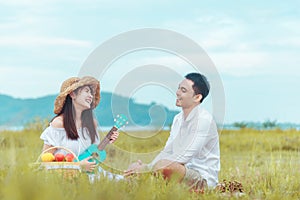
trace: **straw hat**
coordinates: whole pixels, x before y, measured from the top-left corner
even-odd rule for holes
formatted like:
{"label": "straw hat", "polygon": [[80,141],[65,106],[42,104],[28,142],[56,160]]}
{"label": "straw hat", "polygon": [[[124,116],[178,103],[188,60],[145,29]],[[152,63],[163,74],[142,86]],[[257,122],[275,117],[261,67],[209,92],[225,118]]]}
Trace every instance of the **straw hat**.
{"label": "straw hat", "polygon": [[99,104],[100,100],[100,82],[96,79],[90,76],[86,76],[81,78],[77,77],[72,77],[66,80],[62,83],[59,95],[56,98],[54,105],[54,112],[55,114],[59,114],[61,111],[64,105],[67,95],[69,94],[78,88],[82,86],[88,85],[92,87],[94,97],[93,102],[91,107],[94,108]]}

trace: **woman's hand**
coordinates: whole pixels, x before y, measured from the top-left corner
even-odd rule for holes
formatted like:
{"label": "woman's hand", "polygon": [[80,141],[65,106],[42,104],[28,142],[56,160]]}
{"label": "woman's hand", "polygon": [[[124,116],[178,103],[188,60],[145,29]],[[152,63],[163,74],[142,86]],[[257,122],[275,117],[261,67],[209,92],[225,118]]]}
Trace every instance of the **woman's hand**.
{"label": "woman's hand", "polygon": [[87,161],[93,158],[92,156],[89,157],[81,161],[80,162],[80,166],[83,171],[89,172],[93,172],[96,166],[96,162],[94,160],[93,162]]}
{"label": "woman's hand", "polygon": [[113,133],[110,138],[110,143],[111,143],[115,142],[119,135],[119,132],[117,131],[113,131]]}

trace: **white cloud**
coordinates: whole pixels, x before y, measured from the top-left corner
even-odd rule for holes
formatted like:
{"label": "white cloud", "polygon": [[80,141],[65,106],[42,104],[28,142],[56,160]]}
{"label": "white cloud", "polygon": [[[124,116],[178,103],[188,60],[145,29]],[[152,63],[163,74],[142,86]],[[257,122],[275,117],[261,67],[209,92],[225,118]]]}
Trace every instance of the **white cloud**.
{"label": "white cloud", "polygon": [[139,65],[156,64],[161,65],[169,68],[174,70],[180,74],[182,74],[186,72],[188,69],[189,71],[193,70],[192,66],[184,60],[177,56],[173,55],[168,55],[170,56],[165,55],[163,56],[146,56],[138,59],[134,61],[133,59],[134,65],[135,66]]}
{"label": "white cloud", "polygon": [[50,46],[54,46],[61,45],[65,46],[82,47],[86,47],[90,48],[92,46],[91,42],[82,40],[68,39],[69,38],[52,37],[32,36],[18,35],[14,35],[16,36],[1,36],[0,39],[0,45],[3,46],[44,46],[42,45]]}
{"label": "white cloud", "polygon": [[210,24],[216,26],[214,25],[223,26],[232,26],[236,25],[237,21],[237,19],[234,19],[230,17],[223,15],[208,15],[204,16],[201,16],[195,19],[195,21],[198,25],[198,23],[205,25],[203,26],[206,26]]}
{"label": "white cloud", "polygon": [[[231,119],[241,119],[256,118],[258,112],[263,110],[263,103],[246,102],[250,99],[245,94],[245,101],[241,101],[241,90],[247,92],[246,88],[251,88],[257,77],[261,78],[261,88],[274,89],[268,86],[280,81],[278,86],[291,84],[296,85],[300,79],[299,65],[300,61],[299,53],[300,29],[296,1],[289,4],[283,2],[271,5],[270,2],[250,2],[242,5],[232,1],[224,3],[195,2],[191,4],[187,3],[175,3],[169,0],[160,2],[131,0],[122,2],[117,2],[105,0],[89,0],[85,1],[77,0],[47,0],[43,1],[27,0],[0,0],[0,11],[2,11],[0,23],[0,50],[1,54],[0,73],[0,93],[10,94],[16,97],[35,97],[58,92],[61,82],[69,77],[77,75],[79,66],[96,44],[121,32],[142,27],[154,27],[170,29],[183,34],[195,41],[207,52],[221,74],[237,76],[229,81],[237,80],[233,86],[231,85],[226,95],[237,100],[228,108],[232,113]],[[112,90],[122,75],[138,66],[149,64],[158,64],[168,66],[180,74],[194,70],[190,65],[180,58],[173,55],[164,54],[146,55],[127,58],[113,65],[101,82],[104,90]],[[277,98],[277,91],[269,95],[255,93],[257,99],[265,100],[271,109],[274,108],[273,99],[278,99],[280,107],[285,108],[285,104],[294,105],[296,98]],[[151,90],[146,86],[135,94],[145,100],[149,95],[151,99],[162,96],[155,91],[145,95],[141,94],[142,90]],[[249,118],[247,114],[243,116],[237,113],[245,108],[240,102],[254,106],[248,111],[254,115]],[[265,116],[275,117],[280,115],[269,113],[265,110]],[[157,11],[154,16],[150,16],[153,9]],[[272,78],[274,74],[281,78],[274,80]],[[243,83],[244,79],[249,80],[248,84]],[[169,105],[174,103],[171,96]],[[293,99],[293,102],[287,102],[287,99]],[[182,16],[183,11],[189,11]],[[290,94],[295,95],[294,91]]]}
{"label": "white cloud", "polygon": [[280,48],[291,48],[289,49],[295,48],[299,48],[300,50],[300,37],[294,36],[286,38],[281,38],[278,40],[269,41],[267,42],[269,45],[278,46],[278,49],[276,50],[283,50]]}
{"label": "white cloud", "polygon": [[215,64],[217,68],[221,73],[236,76],[250,76],[268,74],[268,75],[283,74],[296,77],[300,76],[300,68],[297,67],[298,63],[300,63],[300,58],[297,53],[287,52],[277,52],[257,51],[245,52],[242,51],[238,52],[227,52],[215,53],[209,54]]}
{"label": "white cloud", "polygon": [[[7,1],[4,2],[0,0],[0,4],[16,5],[21,6],[28,6],[29,8],[25,10],[21,8],[12,8],[8,7],[7,9],[12,11],[3,16],[0,22],[0,29],[2,30],[0,34],[0,46],[18,47],[27,46],[25,47],[40,46],[57,46],[64,45],[62,46],[81,47],[91,47],[91,42],[86,40],[78,39],[73,39],[71,35],[71,37],[61,36],[59,31],[54,31],[62,26],[63,22],[59,20],[60,16],[53,16],[53,13],[48,11],[51,10],[51,6],[47,7],[46,5],[42,4],[43,7],[41,9],[33,7],[35,6],[39,6],[38,2],[34,1],[23,1],[19,0]],[[34,5],[32,8],[31,5]]]}
{"label": "white cloud", "polygon": [[266,62],[268,57],[267,56],[264,52],[224,52],[220,53],[214,53],[210,54],[210,56],[217,67],[220,71],[222,73],[238,76],[242,76],[246,75],[246,76],[255,74],[259,74],[259,70],[264,67],[264,63]]}
{"label": "white cloud", "polygon": [[13,6],[21,6],[28,5],[26,6],[31,5],[36,5],[41,1],[29,0],[12,0],[8,1],[4,0],[0,0],[0,4],[2,5]]}
{"label": "white cloud", "polygon": [[76,76],[77,71],[75,68],[74,70],[65,68],[48,68],[36,67],[24,66],[20,67],[10,66],[0,66],[1,81],[0,88],[0,93],[14,96],[15,97],[27,98],[44,96],[45,95],[54,94],[58,93],[60,85],[65,79],[72,76]]}
{"label": "white cloud", "polygon": [[[286,18],[283,20],[277,17],[271,18],[267,15],[260,14],[261,20],[249,22],[248,18],[234,18],[221,14],[211,16],[207,15],[198,17],[191,20],[175,20],[165,23],[165,26],[184,34],[198,43],[208,54],[212,59],[218,70],[222,73],[238,76],[249,76],[263,74],[276,74],[284,72],[286,74],[289,70],[291,76],[295,76],[291,69],[296,69],[300,60],[299,56],[300,46],[300,40],[299,36],[300,30],[299,25],[299,20],[292,17]],[[288,71],[283,70],[288,68]]]}

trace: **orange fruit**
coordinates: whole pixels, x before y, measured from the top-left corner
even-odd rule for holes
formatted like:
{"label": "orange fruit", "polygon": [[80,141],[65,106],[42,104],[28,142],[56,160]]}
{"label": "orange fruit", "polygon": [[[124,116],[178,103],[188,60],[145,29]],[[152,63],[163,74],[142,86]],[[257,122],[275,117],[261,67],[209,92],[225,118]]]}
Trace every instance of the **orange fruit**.
{"label": "orange fruit", "polygon": [[51,162],[55,160],[55,156],[51,153],[44,153],[41,157],[42,162]]}

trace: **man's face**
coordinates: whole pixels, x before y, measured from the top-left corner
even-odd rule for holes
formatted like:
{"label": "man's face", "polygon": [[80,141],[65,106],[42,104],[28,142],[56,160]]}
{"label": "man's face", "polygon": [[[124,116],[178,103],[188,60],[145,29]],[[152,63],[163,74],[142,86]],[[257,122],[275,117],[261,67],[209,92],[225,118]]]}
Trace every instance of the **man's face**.
{"label": "man's face", "polygon": [[179,85],[179,86],[176,93],[177,98],[176,101],[176,106],[184,108],[189,108],[199,104],[200,100],[199,99],[199,95],[201,96],[202,97],[200,94],[198,95],[195,95],[194,91],[192,87],[194,83],[190,80],[188,79],[184,79]]}

